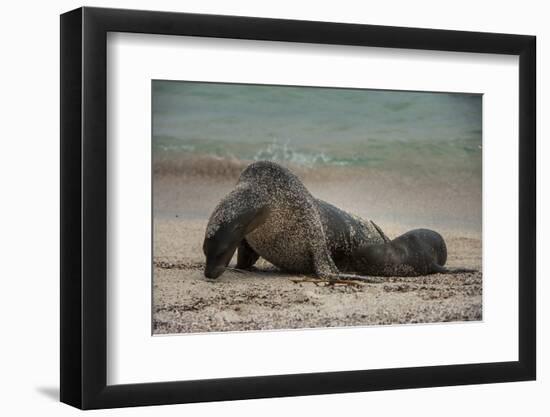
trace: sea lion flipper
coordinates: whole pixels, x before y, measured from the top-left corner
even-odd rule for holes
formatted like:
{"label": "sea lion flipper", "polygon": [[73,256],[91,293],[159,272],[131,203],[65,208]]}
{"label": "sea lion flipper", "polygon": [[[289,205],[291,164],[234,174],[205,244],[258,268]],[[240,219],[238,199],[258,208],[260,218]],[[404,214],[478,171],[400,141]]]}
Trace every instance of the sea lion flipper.
{"label": "sea lion flipper", "polygon": [[240,269],[247,269],[253,266],[255,262],[259,259],[259,255],[253,250],[244,238],[238,246],[237,263],[236,267]]}
{"label": "sea lion flipper", "polygon": [[440,273],[442,274],[449,273],[449,269],[436,263],[433,263],[431,266],[431,273]]}
{"label": "sea lion flipper", "polygon": [[451,274],[466,273],[471,273],[478,272],[478,271],[474,269],[464,268],[447,268],[439,265],[435,263],[433,263],[431,269],[431,273]]}
{"label": "sea lion flipper", "polygon": [[321,230],[320,236],[318,238],[314,238],[311,242],[311,254],[313,265],[313,271],[318,277],[327,278],[339,274],[339,271],[332,258],[328,249],[325,237]]}
{"label": "sea lion flipper", "polygon": [[325,234],[323,228],[319,212],[316,208],[311,207],[309,212],[310,214],[306,220],[307,220],[309,224],[306,230],[308,230],[309,234],[308,238],[313,266],[313,271],[317,277],[328,278],[339,273],[339,271],[332,257],[327,243],[327,239]]}
{"label": "sea lion flipper", "polygon": [[333,278],[336,279],[354,281],[359,281],[367,283],[383,283],[388,281],[385,278],[381,277],[367,276],[363,275],[349,274],[339,274]]}
{"label": "sea lion flipper", "polygon": [[370,222],[377,231],[384,241],[386,243],[390,242],[391,241],[388,237],[382,230],[374,221],[370,220]]}

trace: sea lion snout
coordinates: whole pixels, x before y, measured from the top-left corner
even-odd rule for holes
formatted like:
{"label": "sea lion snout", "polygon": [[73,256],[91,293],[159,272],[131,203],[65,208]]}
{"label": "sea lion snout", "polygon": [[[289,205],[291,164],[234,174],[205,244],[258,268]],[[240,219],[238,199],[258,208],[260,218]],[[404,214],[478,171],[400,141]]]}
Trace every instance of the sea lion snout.
{"label": "sea lion snout", "polygon": [[205,267],[204,274],[205,277],[211,279],[215,279],[219,277],[225,270],[226,267],[222,265],[208,265],[208,263]]}
{"label": "sea lion snout", "polygon": [[219,277],[225,270],[236,250],[240,240],[240,237],[229,234],[222,231],[222,232],[210,237],[206,236],[203,245],[203,249],[206,259],[204,273],[205,277],[212,279]]}
{"label": "sea lion snout", "polygon": [[215,239],[205,239],[203,248],[206,258],[204,273],[206,278],[214,279],[219,277],[225,270],[236,250],[236,244],[233,243],[228,245],[227,243],[219,242]]}

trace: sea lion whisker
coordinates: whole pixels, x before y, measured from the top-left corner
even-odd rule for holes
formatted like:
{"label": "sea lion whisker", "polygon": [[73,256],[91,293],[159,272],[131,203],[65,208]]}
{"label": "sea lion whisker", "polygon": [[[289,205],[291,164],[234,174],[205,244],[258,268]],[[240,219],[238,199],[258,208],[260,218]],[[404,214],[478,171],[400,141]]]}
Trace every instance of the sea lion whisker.
{"label": "sea lion whisker", "polygon": [[228,270],[243,274],[251,274],[251,272],[243,269],[232,267],[227,267],[224,269]]}

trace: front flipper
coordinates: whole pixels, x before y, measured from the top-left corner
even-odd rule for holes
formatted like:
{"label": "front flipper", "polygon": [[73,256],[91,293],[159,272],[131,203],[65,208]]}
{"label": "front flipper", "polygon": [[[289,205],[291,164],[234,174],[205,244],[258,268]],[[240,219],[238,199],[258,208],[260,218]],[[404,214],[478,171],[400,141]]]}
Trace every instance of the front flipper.
{"label": "front flipper", "polygon": [[478,270],[465,268],[447,268],[434,263],[431,268],[432,269],[431,273],[451,274],[466,273],[471,273],[478,272]]}
{"label": "front flipper", "polygon": [[256,261],[258,260],[259,256],[250,246],[244,238],[238,247],[237,262],[236,268],[243,269],[248,269],[253,266]]}

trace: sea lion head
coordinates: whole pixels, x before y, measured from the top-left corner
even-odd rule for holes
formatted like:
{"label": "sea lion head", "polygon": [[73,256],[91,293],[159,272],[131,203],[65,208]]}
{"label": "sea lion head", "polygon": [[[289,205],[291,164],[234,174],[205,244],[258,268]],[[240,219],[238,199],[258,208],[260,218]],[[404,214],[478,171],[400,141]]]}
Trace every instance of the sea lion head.
{"label": "sea lion head", "polygon": [[209,220],[203,244],[203,249],[206,259],[204,274],[206,278],[215,279],[221,275],[231,260],[237,248],[247,234],[251,232],[265,221],[268,211],[266,207],[258,204],[258,200],[242,190],[237,189],[225,197],[216,207]]}
{"label": "sea lion head", "polygon": [[206,258],[206,262],[204,272],[205,277],[212,279],[218,278],[225,270],[243,237],[243,233],[240,224],[235,223],[221,226],[216,233],[211,236],[206,236],[203,243],[203,251]]}

